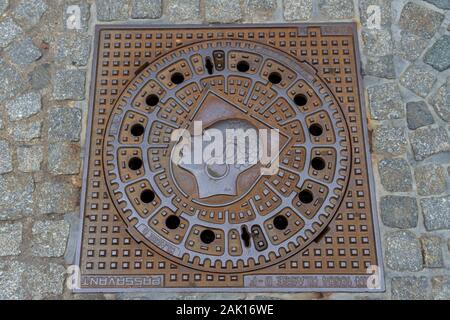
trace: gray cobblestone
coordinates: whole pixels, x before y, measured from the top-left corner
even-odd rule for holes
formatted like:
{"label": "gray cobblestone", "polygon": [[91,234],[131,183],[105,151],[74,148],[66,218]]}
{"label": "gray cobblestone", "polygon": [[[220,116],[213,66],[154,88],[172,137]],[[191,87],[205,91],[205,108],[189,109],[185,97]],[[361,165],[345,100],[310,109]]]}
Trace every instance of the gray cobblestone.
{"label": "gray cobblestone", "polygon": [[25,268],[25,264],[21,262],[15,261],[8,261],[6,262],[0,262],[0,300],[18,300],[25,299],[25,291],[22,285],[22,276],[24,272]]}
{"label": "gray cobblestone", "polygon": [[428,165],[421,166],[414,169],[414,174],[416,182],[418,194],[424,196],[431,195],[435,195],[443,193],[447,189],[446,178],[446,173],[444,167],[439,165],[427,164]]}
{"label": "gray cobblestone", "polygon": [[24,82],[16,69],[10,65],[5,63],[1,58],[0,61],[0,79],[2,79],[2,86],[0,86],[0,102],[6,99],[11,98],[20,92],[25,86]]}
{"label": "gray cobblestone", "polygon": [[242,13],[239,0],[205,0],[204,4],[205,8],[205,17],[207,22],[216,23],[228,23],[240,21],[242,18]]}
{"label": "gray cobblestone", "polygon": [[428,40],[408,32],[402,31],[400,41],[396,42],[395,49],[395,53],[405,60],[411,61],[415,61],[422,53],[428,45]]}
{"label": "gray cobblestone", "polygon": [[54,141],[78,141],[80,137],[81,127],[81,110],[75,108],[65,107],[54,107],[49,111],[48,116],[49,126],[48,130],[48,134],[49,140]]}
{"label": "gray cobblestone", "polygon": [[49,145],[48,162],[48,168],[51,173],[56,175],[69,174],[78,174],[80,171],[81,162],[80,155],[80,147],[75,144],[69,144],[64,142],[62,143],[53,143]]}
{"label": "gray cobblestone", "polygon": [[[246,17],[253,22],[258,21],[263,21],[272,19],[273,14],[277,8],[277,0],[244,0],[244,9]],[[308,10],[306,7],[303,9]]]}
{"label": "gray cobblestone", "polygon": [[415,198],[406,196],[386,196],[381,198],[380,205],[381,217],[383,224],[389,227],[405,229],[410,228],[415,228],[417,225],[419,212],[417,203]]}
{"label": "gray cobblestone", "polygon": [[450,2],[447,0],[423,0],[430,3],[434,5],[439,8],[444,9],[450,10]]}
{"label": "gray cobblestone", "polygon": [[422,127],[430,125],[434,123],[434,120],[432,115],[428,108],[427,104],[423,101],[416,101],[412,102],[408,102],[406,105],[406,110],[408,128],[412,130]]}
{"label": "gray cobblestone", "polygon": [[432,87],[436,80],[436,75],[432,72],[431,68],[419,65],[412,65],[400,76],[400,84],[418,95],[422,97],[426,97],[430,92]]}
{"label": "gray cobblestone", "polygon": [[401,13],[399,23],[399,27],[414,34],[426,38],[431,38],[435,34],[438,29],[444,18],[444,15],[436,11],[430,9],[426,7],[415,3],[409,2],[404,7]]}
{"label": "gray cobblestone", "polygon": [[162,14],[162,5],[161,0],[132,0],[131,3],[132,3],[131,16],[134,19],[153,19],[160,18]]}
{"label": "gray cobblestone", "polygon": [[37,205],[40,213],[50,214],[53,213],[67,213],[75,210],[79,201],[79,192],[77,188],[70,184],[56,180],[48,181],[36,185],[36,191],[34,194],[33,200]]}
{"label": "gray cobblestone", "polygon": [[302,21],[308,20],[312,17],[313,4],[313,0],[284,0],[284,18],[289,21],[297,20]]}
{"label": "gray cobblestone", "polygon": [[59,39],[57,46],[56,59],[60,62],[67,62],[73,65],[78,66],[85,66],[88,62],[90,51],[90,44],[92,40],[90,36],[88,36],[77,34],[71,35],[66,35]]}
{"label": "gray cobblestone", "polygon": [[422,212],[424,216],[424,220],[425,226],[428,231],[447,229],[450,229],[450,196],[445,197],[440,197],[426,198],[419,200],[422,208]]}
{"label": "gray cobblestone", "polygon": [[390,30],[386,29],[362,29],[362,40],[365,52],[370,56],[386,56],[392,54],[393,48],[392,38]]}
{"label": "gray cobblestone", "polygon": [[374,147],[377,153],[385,153],[393,155],[398,155],[404,153],[406,150],[407,142],[404,128],[395,126],[390,124],[385,124],[375,128],[373,134],[374,140],[373,138]]}
{"label": "gray cobblestone", "polygon": [[31,206],[32,204],[32,196],[34,189],[34,181],[32,176],[28,174],[13,175],[9,174],[10,175],[0,175],[0,220],[8,220],[17,218],[25,214],[29,214],[33,211]]}
{"label": "gray cobblestone", "polygon": [[33,115],[38,113],[42,109],[41,97],[39,93],[35,92],[30,92],[20,96],[13,100],[6,103],[6,109],[8,113],[9,119],[11,121],[15,121],[28,118]]}
{"label": "gray cobblestone", "polygon": [[0,256],[15,256],[21,254],[21,249],[20,249],[22,241],[22,225],[21,221],[16,223],[0,223]]}
{"label": "gray cobblestone", "polygon": [[436,41],[433,45],[426,53],[424,57],[424,62],[430,65],[434,68],[439,71],[444,71],[450,67],[450,36],[444,34],[441,38]]}
{"label": "gray cobblestone", "polygon": [[18,65],[24,66],[29,64],[37,60],[42,56],[41,52],[38,47],[36,47],[31,39],[28,38],[20,42],[16,42],[9,46],[6,50],[12,62]]}
{"label": "gray cobblestone", "polygon": [[170,21],[173,22],[196,21],[200,18],[200,0],[169,0],[167,7],[167,15]]}
{"label": "gray cobblestone", "polygon": [[36,146],[22,146],[17,148],[17,158],[20,159],[18,169],[23,172],[36,172],[40,170],[43,159],[43,150],[42,146]]}
{"label": "gray cobblestone", "polygon": [[430,98],[430,102],[434,108],[439,117],[445,121],[450,122],[450,77],[448,77],[446,82],[441,86],[438,89],[435,95]]}
{"label": "gray cobblestone", "polygon": [[16,7],[14,15],[16,19],[20,22],[24,24],[33,26],[37,24],[40,20],[43,14],[47,11],[48,7],[46,2],[42,0],[22,0],[18,6]]}
{"label": "gray cobblestone", "polygon": [[123,20],[128,17],[128,0],[97,0],[96,5],[97,19],[101,21],[106,21]]}
{"label": "gray cobblestone", "polygon": [[354,17],[354,6],[352,0],[319,0],[318,4],[320,13],[325,17],[331,19],[350,19]]}
{"label": "gray cobblestone", "polygon": [[39,221],[34,224],[32,228],[32,242],[31,251],[34,256],[45,257],[60,257],[64,255],[66,248],[70,227],[68,223],[63,220],[55,221],[48,220],[50,221]]}
{"label": "gray cobblestone", "polygon": [[433,236],[428,235],[420,237],[422,248],[422,252],[423,256],[424,266],[428,268],[440,268],[444,266],[444,263],[442,249],[442,239],[437,236]]}
{"label": "gray cobblestone", "polygon": [[371,112],[372,118],[378,120],[397,119],[405,117],[405,110],[404,105],[401,98],[398,86],[394,83],[390,82],[370,87],[367,89],[369,101],[369,105]]}
{"label": "gray cobblestone", "polygon": [[385,249],[386,263],[389,268],[396,271],[419,271],[423,269],[423,266],[420,243],[416,236],[411,231],[397,231],[386,234]]}
{"label": "gray cobblestone", "polygon": [[386,55],[388,56],[376,57],[367,57],[367,60],[364,66],[363,73],[365,75],[370,75],[376,77],[390,79],[395,79],[396,75],[394,65],[393,55]]}
{"label": "gray cobblestone", "polygon": [[450,276],[446,275],[447,276],[437,276],[432,278],[432,291],[433,299],[438,300],[450,300]]}
{"label": "gray cobblestone", "polygon": [[45,64],[37,65],[34,69],[29,75],[29,82],[31,82],[31,85],[34,90],[40,90],[47,87],[50,83],[51,76],[50,75],[50,64]]}
{"label": "gray cobblestone", "polygon": [[4,140],[0,140],[0,174],[11,172],[13,169],[12,160],[11,149],[9,144],[8,141]]}
{"label": "gray cobblestone", "polygon": [[8,133],[13,140],[20,142],[27,142],[41,137],[41,129],[42,125],[41,121],[34,121],[36,122],[24,123],[17,123],[13,126],[8,129]]}
{"label": "gray cobblestone", "polygon": [[16,24],[11,18],[7,18],[0,22],[0,47],[3,48],[7,47],[17,36],[23,32],[21,27]]}
{"label": "gray cobblestone", "polygon": [[379,161],[378,166],[381,182],[383,186],[387,191],[396,192],[406,192],[412,190],[412,176],[410,167],[408,163],[405,159],[399,158],[394,159],[383,159]]}
{"label": "gray cobblestone", "polygon": [[403,277],[393,277],[391,281],[391,289],[392,299],[397,300],[418,300],[429,299],[428,291],[430,286],[429,281],[426,277],[422,276],[421,277],[409,276]]}
{"label": "gray cobblestone", "polygon": [[54,78],[53,87],[53,95],[55,99],[60,100],[80,100],[84,99],[85,93],[85,78],[86,76],[85,71],[79,70],[67,69],[65,70],[60,70],[56,71]]}
{"label": "gray cobblestone", "polygon": [[410,134],[410,140],[414,155],[416,160],[422,160],[428,157],[442,152],[446,152],[450,151],[450,142],[447,131],[443,128],[439,127],[439,128],[424,127],[416,130]]}
{"label": "gray cobblestone", "polygon": [[0,14],[3,14],[7,9],[9,5],[9,0],[0,0]]}
{"label": "gray cobblestone", "polygon": [[51,262],[49,263],[35,264],[27,266],[24,276],[24,282],[26,285],[27,291],[31,294],[31,298],[35,300],[39,300],[47,298],[53,298],[63,293],[65,273],[65,268],[58,264]]}

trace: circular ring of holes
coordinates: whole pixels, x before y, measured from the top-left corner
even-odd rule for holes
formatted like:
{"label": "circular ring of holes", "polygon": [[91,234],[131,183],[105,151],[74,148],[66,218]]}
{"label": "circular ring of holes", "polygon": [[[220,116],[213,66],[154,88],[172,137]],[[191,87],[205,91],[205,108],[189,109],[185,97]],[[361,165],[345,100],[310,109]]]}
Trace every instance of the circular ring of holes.
{"label": "circular ring of holes", "polygon": [[[208,228],[199,233],[199,239],[202,244],[206,244],[213,243],[216,239],[216,235],[212,228]],[[309,100],[309,96],[303,93],[292,95],[290,100],[293,108],[296,105],[301,107],[308,104]],[[176,228],[180,226],[175,227],[178,223],[170,222],[181,219],[176,215],[179,213],[171,213],[164,218],[163,223],[167,229]],[[248,61],[242,60],[237,62],[235,67],[238,72],[242,72],[241,76],[245,77],[244,73],[249,72],[249,70],[254,71],[254,68],[250,65]],[[309,203],[314,201],[314,196],[310,190],[306,189],[300,191],[297,195],[297,199],[301,199],[303,203]],[[324,130],[320,125],[313,124],[305,127],[311,136],[319,136],[323,134]],[[273,227],[277,230],[284,230],[283,228],[289,228],[289,222],[286,227],[286,216],[276,219],[272,220]],[[174,76],[174,72],[168,77],[174,85],[180,84],[186,80],[182,73],[178,72],[181,77],[177,80],[178,75]],[[272,75],[269,80],[270,72],[264,76],[267,78],[266,82],[276,84],[278,80],[282,83],[283,79],[275,79],[278,77]],[[148,97],[148,105],[156,106],[160,101],[157,95],[152,97],[153,101]],[[139,131],[145,131],[140,135],[145,134],[146,127],[140,128],[138,128],[132,130],[139,137]],[[197,81],[197,75],[194,73],[189,81]],[[318,168],[318,166],[312,164],[313,159],[311,159],[310,166]],[[251,235],[248,241],[250,244],[252,238]],[[276,90],[283,90],[278,87]],[[246,235],[250,235],[250,233],[245,233]],[[259,75],[261,79],[263,77]],[[147,100],[145,102],[147,105]]]}

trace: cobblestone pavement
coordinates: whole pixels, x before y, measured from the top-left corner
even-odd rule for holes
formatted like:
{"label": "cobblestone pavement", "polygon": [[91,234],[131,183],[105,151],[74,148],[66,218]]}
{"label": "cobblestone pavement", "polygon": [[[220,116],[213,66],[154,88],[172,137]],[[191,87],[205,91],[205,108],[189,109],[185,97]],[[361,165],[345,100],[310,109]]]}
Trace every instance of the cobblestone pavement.
{"label": "cobblestone pavement", "polygon": [[[191,299],[230,298],[247,299],[268,297],[281,299],[314,298],[412,299],[417,298],[450,299],[450,137],[450,0],[409,1],[405,0],[228,0],[57,0],[0,0],[0,299],[34,298],[66,298],[85,299],[144,298]],[[92,48],[93,27],[97,23],[121,22],[158,24],[175,23],[241,23],[264,22],[341,21],[360,21],[360,38],[372,145],[378,204],[386,270],[387,292],[374,294],[195,294],[136,294],[74,295],[64,287],[65,267],[74,262],[76,234],[79,230],[78,213],[81,181],[80,172],[87,121],[87,100]],[[381,10],[381,29],[370,29],[368,7],[377,4]],[[68,9],[73,5],[79,6],[81,14],[79,30],[71,30]]]}

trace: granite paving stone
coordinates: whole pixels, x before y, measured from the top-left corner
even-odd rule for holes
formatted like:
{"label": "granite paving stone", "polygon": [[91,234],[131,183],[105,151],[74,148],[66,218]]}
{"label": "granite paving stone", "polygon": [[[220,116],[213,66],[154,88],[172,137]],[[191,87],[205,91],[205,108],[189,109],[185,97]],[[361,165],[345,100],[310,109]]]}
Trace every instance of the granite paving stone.
{"label": "granite paving stone", "polygon": [[420,200],[422,211],[424,218],[424,223],[427,230],[430,231],[448,229],[450,229],[450,196],[443,197],[438,197],[424,198]]}
{"label": "granite paving stone", "polygon": [[388,158],[378,161],[378,168],[382,185],[383,185],[386,190],[392,192],[406,192],[412,190],[412,178],[411,169],[408,163],[405,159],[401,158]]}
{"label": "granite paving stone", "polygon": [[380,203],[380,213],[383,224],[389,227],[394,228],[406,229],[411,228],[415,228],[418,223],[419,210],[416,199],[414,197],[406,196],[399,196],[389,195],[381,198]]}
{"label": "granite paving stone", "polygon": [[409,129],[414,130],[426,126],[433,124],[434,120],[432,115],[427,105],[424,101],[413,101],[406,104],[406,110],[407,124]]}
{"label": "granite paving stone", "polygon": [[423,269],[423,265],[420,242],[416,235],[410,231],[395,231],[387,234],[385,238],[385,257],[387,266],[391,269],[397,271],[419,271]]}
{"label": "granite paving stone", "polygon": [[434,95],[431,96],[429,100],[435,111],[441,119],[447,122],[450,122],[450,77],[448,77],[445,83],[440,86]]}
{"label": "granite paving stone", "polygon": [[431,156],[444,152],[450,152],[450,141],[448,133],[445,129],[441,127],[435,128],[427,126],[418,129],[412,132],[409,136],[411,144],[415,159],[419,161]]}
{"label": "granite paving stone", "polygon": [[313,0],[284,0],[284,18],[288,21],[305,21],[310,19],[312,15],[313,5]]}
{"label": "granite paving stone", "polygon": [[408,2],[403,8],[400,15],[399,27],[404,30],[410,32],[414,34],[428,39],[433,37],[436,32],[444,19],[444,15],[441,13],[422,5],[411,2]]}
{"label": "granite paving stone", "polygon": [[192,21],[197,21],[200,17],[200,0],[168,0],[167,3],[167,13],[168,17],[171,22],[176,23]]}

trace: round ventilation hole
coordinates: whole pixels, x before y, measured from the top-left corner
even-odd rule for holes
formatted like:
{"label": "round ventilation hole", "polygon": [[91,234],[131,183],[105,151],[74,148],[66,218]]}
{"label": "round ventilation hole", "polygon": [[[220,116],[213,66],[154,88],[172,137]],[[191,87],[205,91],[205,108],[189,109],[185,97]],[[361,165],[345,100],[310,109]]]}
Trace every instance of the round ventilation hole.
{"label": "round ventilation hole", "polygon": [[293,100],[296,105],[299,106],[304,106],[306,105],[308,100],[306,96],[302,94],[299,94],[295,95]]}
{"label": "round ventilation hole", "polygon": [[200,235],[200,238],[203,243],[208,244],[212,243],[215,239],[215,233],[213,231],[206,229],[208,230],[203,230]]}
{"label": "round ventilation hole", "polygon": [[282,215],[281,215],[274,217],[273,223],[274,227],[279,230],[283,230],[287,228],[288,224],[288,221],[286,217]]}
{"label": "round ventilation hole", "polygon": [[311,203],[313,200],[313,195],[311,191],[307,190],[302,190],[299,194],[298,196],[300,201],[305,204]]}
{"label": "round ventilation hole", "polygon": [[143,125],[138,123],[133,125],[130,130],[131,134],[136,137],[140,136],[144,134],[145,129]]}
{"label": "round ventilation hole", "polygon": [[147,105],[152,107],[157,105],[159,102],[159,98],[158,96],[154,94],[151,94],[147,96],[145,101]]}
{"label": "round ventilation hole", "polygon": [[319,136],[323,133],[323,129],[321,125],[314,123],[309,127],[309,131],[311,135],[315,136]]}
{"label": "round ventilation hole", "polygon": [[184,81],[184,77],[182,73],[178,72],[176,72],[172,74],[171,78],[171,82],[175,84],[179,84],[183,82]]}
{"label": "round ventilation hole", "polygon": [[128,165],[131,170],[137,170],[141,168],[143,163],[141,158],[136,157],[132,157],[134,158],[129,159]]}
{"label": "round ventilation hole", "polygon": [[326,164],[323,158],[318,157],[314,157],[311,162],[311,166],[316,170],[323,170],[325,168]]}
{"label": "round ventilation hole", "polygon": [[168,216],[165,222],[165,223],[167,227],[168,228],[172,230],[178,228],[180,224],[181,221],[179,217],[175,215],[172,215]]}
{"label": "round ventilation hole", "polygon": [[276,84],[280,83],[282,79],[281,74],[277,72],[272,72],[271,74],[270,72],[268,79],[271,83]]}
{"label": "round ventilation hole", "polygon": [[241,61],[239,61],[236,66],[237,70],[241,72],[247,72],[250,68],[250,66],[248,62],[243,60]]}

